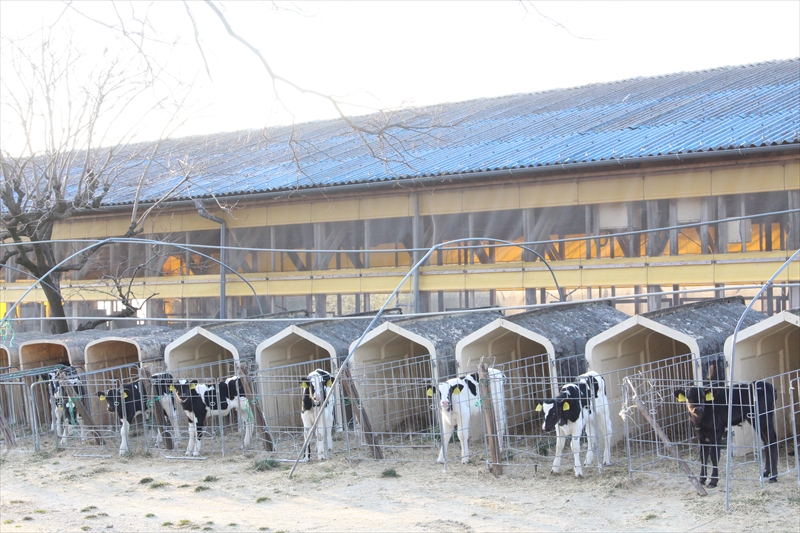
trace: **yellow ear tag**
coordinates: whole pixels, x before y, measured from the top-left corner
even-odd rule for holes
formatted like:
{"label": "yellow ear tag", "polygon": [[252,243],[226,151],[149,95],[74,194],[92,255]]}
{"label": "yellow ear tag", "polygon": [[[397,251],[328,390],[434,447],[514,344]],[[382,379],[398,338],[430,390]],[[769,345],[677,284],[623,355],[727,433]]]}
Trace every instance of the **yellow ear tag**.
{"label": "yellow ear tag", "polygon": [[432,397],[433,395],[433,389],[429,388],[428,390],[427,388],[426,396],[428,397]]}
{"label": "yellow ear tag", "polygon": [[100,397],[99,395],[99,399],[102,401],[105,401],[106,400],[106,396],[105,395],[101,395]]}
{"label": "yellow ear tag", "polygon": [[541,412],[542,410],[542,404],[537,404],[536,408],[535,409],[536,412]]}
{"label": "yellow ear tag", "polygon": [[302,382],[301,384],[301,388],[304,389],[308,388],[308,384],[306,382]]}
{"label": "yellow ear tag", "polygon": [[565,411],[570,410],[570,406],[568,402],[565,402],[563,405],[562,410]]}
{"label": "yellow ear tag", "polygon": [[682,393],[680,393],[677,398],[678,402],[686,402],[686,396]]}
{"label": "yellow ear tag", "polygon": [[711,391],[707,392],[705,397],[706,401],[712,401],[713,399],[713,395]]}
{"label": "yellow ear tag", "polygon": [[453,395],[457,395],[460,394],[461,391],[457,388],[453,389],[452,393]]}
{"label": "yellow ear tag", "polygon": [[332,386],[332,380],[329,379],[326,383],[327,388]]}
{"label": "yellow ear tag", "polygon": [[176,389],[174,385],[170,385],[169,388],[170,391],[172,392],[176,392]]}
{"label": "yellow ear tag", "polygon": [[128,394],[127,391],[123,391],[123,398],[128,398]]}
{"label": "yellow ear tag", "polygon": [[192,385],[191,383],[189,387],[190,389],[191,390],[195,390],[197,386],[197,384],[196,383],[192,383]]}

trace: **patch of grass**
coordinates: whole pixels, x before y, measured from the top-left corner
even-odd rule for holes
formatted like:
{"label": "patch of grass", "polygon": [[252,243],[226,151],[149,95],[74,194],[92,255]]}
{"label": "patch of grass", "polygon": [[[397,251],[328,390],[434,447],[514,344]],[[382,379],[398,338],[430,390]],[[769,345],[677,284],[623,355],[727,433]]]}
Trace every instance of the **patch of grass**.
{"label": "patch of grass", "polygon": [[85,515],[84,519],[93,519],[97,518],[97,515],[95,514]]}
{"label": "patch of grass", "polygon": [[5,524],[9,524],[13,523],[13,520],[11,519],[7,519],[2,522]]}
{"label": "patch of grass", "polygon": [[110,516],[106,513],[102,512],[97,514],[98,517],[105,517]]}
{"label": "patch of grass", "polygon": [[43,509],[38,509],[33,512],[40,514],[45,514],[47,511]]}
{"label": "patch of grass", "polygon": [[202,528],[203,531],[211,531],[214,529],[212,528],[207,526]]}
{"label": "patch of grass", "polygon": [[154,478],[150,477],[143,477],[139,482],[139,484],[147,484],[152,482]]}
{"label": "patch of grass", "polygon": [[179,526],[186,526],[191,525],[191,521],[188,519],[180,519],[178,523]]}
{"label": "patch of grass", "polygon": [[170,522],[166,521],[168,522],[163,522],[161,525],[164,527],[166,527],[174,525],[172,522]]}
{"label": "patch of grass", "polygon": [[26,516],[21,519],[24,521],[32,521],[33,519],[33,518],[29,516]]}
{"label": "patch of grass", "polygon": [[200,492],[204,491],[211,490],[211,488],[207,486],[201,485],[202,486],[198,486],[195,488],[195,492]]}
{"label": "patch of grass", "polygon": [[97,507],[95,506],[88,506],[84,508],[79,512],[88,512],[97,509]]}
{"label": "patch of grass", "polygon": [[215,523],[212,521],[208,521],[204,524],[208,525],[212,525]]}
{"label": "patch of grass", "polygon": [[657,515],[654,513],[648,513],[643,519],[647,521],[657,518]]}
{"label": "patch of grass", "polygon": [[203,480],[203,482],[208,482],[206,483],[214,482],[218,480],[218,477],[210,475],[207,475]]}
{"label": "patch of grass", "polygon": [[254,466],[255,470],[260,472],[267,471],[277,468],[279,465],[278,461],[271,459],[261,459],[255,461]]}
{"label": "patch of grass", "polygon": [[89,526],[85,526],[81,527],[81,530],[84,531],[90,531],[91,529],[91,527]]}
{"label": "patch of grass", "polygon": [[272,500],[268,497],[264,496],[257,498],[256,503],[261,503],[266,501],[270,501]]}
{"label": "patch of grass", "polygon": [[148,513],[144,516],[147,518],[151,518],[156,516],[156,515],[152,513]]}
{"label": "patch of grass", "polygon": [[176,488],[186,488],[190,486],[189,484],[183,484],[181,485],[180,485]]}
{"label": "patch of grass", "polygon": [[12,500],[8,503],[13,504],[22,504],[26,502],[22,500],[21,500]]}
{"label": "patch of grass", "polygon": [[381,475],[382,478],[395,478],[400,477],[396,470],[397,469],[391,468],[384,470]]}
{"label": "patch of grass", "polygon": [[268,531],[269,529],[268,527],[264,526],[263,527],[259,527],[258,531]]}
{"label": "patch of grass", "polygon": [[152,489],[157,489],[165,487],[169,485],[168,483],[164,482],[153,482],[155,483],[150,484],[149,488]]}
{"label": "patch of grass", "polygon": [[229,523],[228,526],[231,527],[235,527],[239,525],[236,523]]}

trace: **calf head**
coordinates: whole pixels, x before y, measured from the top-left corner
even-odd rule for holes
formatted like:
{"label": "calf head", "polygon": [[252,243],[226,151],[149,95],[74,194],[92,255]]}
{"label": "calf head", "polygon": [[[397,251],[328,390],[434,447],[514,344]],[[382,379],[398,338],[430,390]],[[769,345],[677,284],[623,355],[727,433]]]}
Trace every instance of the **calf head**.
{"label": "calf head", "polygon": [[705,411],[712,408],[712,404],[715,396],[711,389],[700,387],[692,387],[685,389],[675,389],[674,396],[679,403],[685,403],[693,426],[699,427],[703,418]]}
{"label": "calf head", "polygon": [[196,380],[190,381],[186,379],[180,379],[175,381],[169,386],[169,390],[173,392],[177,396],[179,400],[188,398],[193,395],[198,395],[195,391],[199,382]]}
{"label": "calf head", "polygon": [[432,386],[427,386],[426,395],[431,398],[438,397],[441,408],[448,411],[452,409],[453,396],[459,395],[463,390],[465,386],[464,382],[458,379],[452,379],[447,381],[439,383],[436,389]]}
{"label": "calf head", "polygon": [[324,402],[327,395],[328,391],[332,386],[332,377],[328,372],[321,370],[316,370],[300,380],[304,401],[304,405],[308,399],[314,407],[318,406]]}
{"label": "calf head", "polygon": [[129,395],[127,390],[120,391],[119,389],[110,389],[106,392],[98,391],[97,395],[100,401],[105,401],[109,412],[121,413],[121,407],[123,403],[128,401]]}
{"label": "calf head", "polygon": [[168,395],[172,392],[170,388],[174,383],[175,381],[169,372],[160,373],[152,375],[151,381],[153,392],[156,396],[163,396]]}
{"label": "calf head", "polygon": [[580,409],[579,401],[559,396],[551,400],[547,400],[536,405],[535,412],[543,412],[544,416],[544,421],[542,427],[542,431],[551,431],[555,429],[556,425],[564,426],[567,422],[569,413],[574,409]]}

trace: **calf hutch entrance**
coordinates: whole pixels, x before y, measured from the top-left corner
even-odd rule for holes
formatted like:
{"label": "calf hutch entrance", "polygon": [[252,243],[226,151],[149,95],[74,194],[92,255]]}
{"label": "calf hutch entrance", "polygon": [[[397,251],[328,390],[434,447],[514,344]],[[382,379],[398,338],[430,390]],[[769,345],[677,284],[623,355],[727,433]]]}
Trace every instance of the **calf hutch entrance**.
{"label": "calf hutch entrance", "polygon": [[[561,386],[572,381],[586,370],[587,365],[584,352],[587,339],[630,317],[615,309],[607,300],[546,306],[505,318],[497,319],[459,341],[456,347],[456,355],[459,371],[463,373],[474,372],[482,358],[504,374],[506,380],[502,386],[507,425],[507,430],[501,446],[505,452],[502,456],[504,466],[517,466],[548,465],[552,462],[555,443],[555,433],[545,433],[542,428],[544,420],[542,412],[536,410],[538,405],[558,394]],[[598,431],[601,437],[608,431]]]}
{"label": "calf hutch entrance", "polygon": [[[260,344],[256,349],[256,361],[258,372],[253,378],[267,430],[272,440],[272,454],[286,460],[293,460],[299,455],[304,439],[304,427],[301,417],[302,391],[300,381],[314,370],[321,369],[334,376],[338,368],[335,349],[329,342],[293,324]],[[341,387],[335,391],[334,414],[334,427],[336,432],[342,434],[343,416]],[[342,451],[342,439],[334,438],[333,453]],[[309,443],[313,458],[315,453],[315,441],[313,436]],[[264,432],[257,429],[256,434],[263,436]],[[258,450],[265,446],[253,446]]]}
{"label": "calf hutch entrance", "polygon": [[[748,383],[759,380],[771,383],[775,392],[775,402],[774,419],[779,448],[779,458],[778,465],[779,475],[796,470],[800,483],[800,472],[796,448],[798,444],[797,433],[800,423],[800,308],[779,313],[747,328],[739,331],[734,352],[733,335],[726,340],[724,353],[729,366],[733,365],[733,379],[738,382]],[[750,424],[735,428],[731,441],[733,455],[738,458],[757,450],[760,439]],[[735,365],[731,360],[735,356]]]}
{"label": "calf hutch entrance", "polygon": [[[349,364],[351,394],[344,400],[356,410],[354,436],[350,439],[350,457],[360,459],[376,457],[372,443],[380,448],[385,459],[428,461],[435,460],[440,440],[439,410],[434,408],[432,399],[427,396],[427,386],[437,384],[441,377],[448,377],[454,366],[452,357],[447,360],[437,360],[436,349],[432,341],[393,323],[387,322],[370,331],[353,354]],[[355,348],[355,340],[350,349]]]}

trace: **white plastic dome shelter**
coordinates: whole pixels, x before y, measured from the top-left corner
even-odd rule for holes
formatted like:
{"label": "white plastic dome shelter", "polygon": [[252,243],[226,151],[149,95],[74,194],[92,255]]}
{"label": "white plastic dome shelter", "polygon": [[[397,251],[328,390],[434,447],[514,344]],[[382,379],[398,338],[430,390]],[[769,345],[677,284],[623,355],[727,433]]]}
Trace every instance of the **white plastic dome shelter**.
{"label": "white plastic dome shelter", "polygon": [[[167,371],[176,371],[186,368],[204,365],[210,365],[231,359],[235,361],[239,361],[239,351],[232,342],[199,326],[189,330],[181,336],[170,343],[165,349],[164,360]],[[214,376],[219,378],[224,376]]]}
{"label": "white plastic dome shelter", "polygon": [[171,328],[161,327],[143,327],[118,330],[114,330],[112,335],[90,341],[85,348],[84,360],[86,372],[90,372],[120,366],[162,360],[166,344],[179,334]]}
{"label": "white plastic dome shelter", "polygon": [[[735,381],[750,382],[757,380],[769,380],[775,388],[776,396],[776,428],[779,440],[783,440],[792,435],[793,427],[791,406],[800,404],[800,393],[797,389],[800,384],[800,308],[778,313],[758,323],[739,331],[736,338],[735,361],[733,378]],[[750,447],[754,436],[751,426],[745,424],[734,432],[734,445]],[[734,354],[732,334],[725,342],[724,353],[730,369]],[[793,423],[800,429],[800,416]]]}

